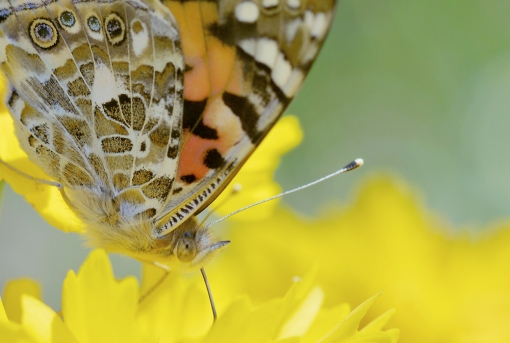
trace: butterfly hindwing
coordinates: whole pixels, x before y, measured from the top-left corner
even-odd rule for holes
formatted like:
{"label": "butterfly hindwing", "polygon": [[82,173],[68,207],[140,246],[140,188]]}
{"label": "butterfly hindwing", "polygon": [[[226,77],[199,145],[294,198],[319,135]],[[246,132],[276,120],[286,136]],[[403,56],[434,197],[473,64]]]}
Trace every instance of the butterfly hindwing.
{"label": "butterfly hindwing", "polygon": [[15,90],[10,97],[9,104],[16,120],[17,132],[23,146],[34,161],[53,178],[63,183],[69,188],[84,187],[93,192],[104,193],[135,205],[130,207],[129,211],[155,215],[167,200],[177,170],[182,123],[183,62],[178,33],[172,16],[155,1],[114,1],[110,2],[61,0],[57,2],[32,1],[29,6],[25,2],[0,0],[1,64]]}
{"label": "butterfly hindwing", "polygon": [[[97,182],[91,174],[92,169],[80,151],[80,147],[86,139],[90,140],[92,136],[89,125],[71,101],[55,72],[58,67],[55,62],[57,58],[50,58],[45,51],[53,46],[57,46],[60,42],[49,35],[36,45],[31,38],[31,33],[39,35],[56,29],[43,5],[39,2],[28,8],[21,2],[10,2],[3,0],[0,3],[1,10],[4,15],[0,24],[2,29],[2,67],[16,90],[11,93],[8,103],[16,119],[18,135],[22,137],[21,143],[33,158],[49,175],[70,185],[85,183],[91,186]],[[60,44],[58,51],[59,58],[67,53]],[[39,14],[41,18],[34,19]]]}

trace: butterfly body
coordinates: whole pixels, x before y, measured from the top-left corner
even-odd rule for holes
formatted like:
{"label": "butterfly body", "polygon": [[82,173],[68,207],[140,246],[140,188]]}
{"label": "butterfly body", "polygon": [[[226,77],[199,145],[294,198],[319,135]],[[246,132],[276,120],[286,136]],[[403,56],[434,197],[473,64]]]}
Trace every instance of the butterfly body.
{"label": "butterfly body", "polygon": [[179,1],[129,0],[99,1],[95,0],[23,1],[0,0],[0,63],[13,88],[7,100],[21,145],[31,159],[53,179],[62,185],[71,207],[85,223],[91,245],[132,256],[140,260],[160,263],[175,269],[199,269],[229,242],[215,240],[208,231],[200,227],[195,217],[215,199],[258,145],[296,93],[317,54],[332,20],[333,2],[312,0]]}

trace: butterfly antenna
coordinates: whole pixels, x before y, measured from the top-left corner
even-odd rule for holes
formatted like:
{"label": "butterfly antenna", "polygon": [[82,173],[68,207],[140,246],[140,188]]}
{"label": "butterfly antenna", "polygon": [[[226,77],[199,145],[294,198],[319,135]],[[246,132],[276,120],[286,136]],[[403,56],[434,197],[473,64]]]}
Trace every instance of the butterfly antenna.
{"label": "butterfly antenna", "polygon": [[213,322],[216,322],[217,318],[217,314],[211,290],[209,284],[204,268],[201,268],[200,270],[205,283],[209,299],[210,302],[213,315]]}
{"label": "butterfly antenna", "polygon": [[319,183],[339,174],[341,174],[358,168],[363,165],[363,159],[356,159],[342,168],[333,173],[323,177],[310,183],[304,185],[268,198],[254,203],[239,209],[212,222],[205,226],[206,229],[217,223],[226,219],[238,213],[250,208],[261,204],[284,196],[301,190],[309,187]]}
{"label": "butterfly antenna", "polygon": [[203,218],[199,225],[201,227],[212,214],[226,203],[231,200],[232,196],[238,194],[242,189],[242,185],[239,183],[237,183],[233,185],[232,189],[228,195],[218,204],[212,209],[210,209],[206,216]]}

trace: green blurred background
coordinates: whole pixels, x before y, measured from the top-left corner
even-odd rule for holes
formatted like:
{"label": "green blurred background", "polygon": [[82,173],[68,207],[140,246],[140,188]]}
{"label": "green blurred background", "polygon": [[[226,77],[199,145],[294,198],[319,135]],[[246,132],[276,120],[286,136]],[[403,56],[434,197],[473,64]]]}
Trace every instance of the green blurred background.
{"label": "green blurred background", "polygon": [[[510,1],[486,0],[411,1],[407,0],[346,0],[339,3],[334,25],[322,52],[298,97],[287,112],[300,117],[305,134],[304,142],[284,158],[276,178],[286,190],[309,182],[337,169],[358,156],[366,159],[364,168],[287,197],[284,201],[303,213],[314,215],[334,202],[344,204],[352,197],[353,192],[368,175],[385,171],[405,180],[421,193],[424,204],[436,214],[459,229],[481,230],[490,223],[508,218],[510,189],[509,116],[510,102]],[[0,285],[15,277],[29,276],[43,282],[45,300],[55,308],[59,309],[61,284],[68,269],[77,269],[88,252],[77,235],[63,233],[47,225],[24,200],[5,185],[0,218]],[[113,260],[118,277],[139,272],[138,262],[117,255]]]}

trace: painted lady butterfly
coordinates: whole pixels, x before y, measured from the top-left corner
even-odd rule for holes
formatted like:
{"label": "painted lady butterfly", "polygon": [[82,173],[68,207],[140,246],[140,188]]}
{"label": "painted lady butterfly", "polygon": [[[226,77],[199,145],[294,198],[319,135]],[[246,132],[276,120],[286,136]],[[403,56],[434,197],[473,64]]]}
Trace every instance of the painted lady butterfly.
{"label": "painted lady butterfly", "polygon": [[11,84],[12,90],[7,100],[21,145],[31,159],[52,178],[57,181],[64,199],[87,225],[87,233],[92,245],[179,270],[199,269],[229,242],[218,241],[199,225],[195,216],[206,208],[226,186],[263,138],[296,93],[312,64],[327,33],[333,17],[334,0],[221,0],[215,1],[93,0],[0,0],[0,63]]}

